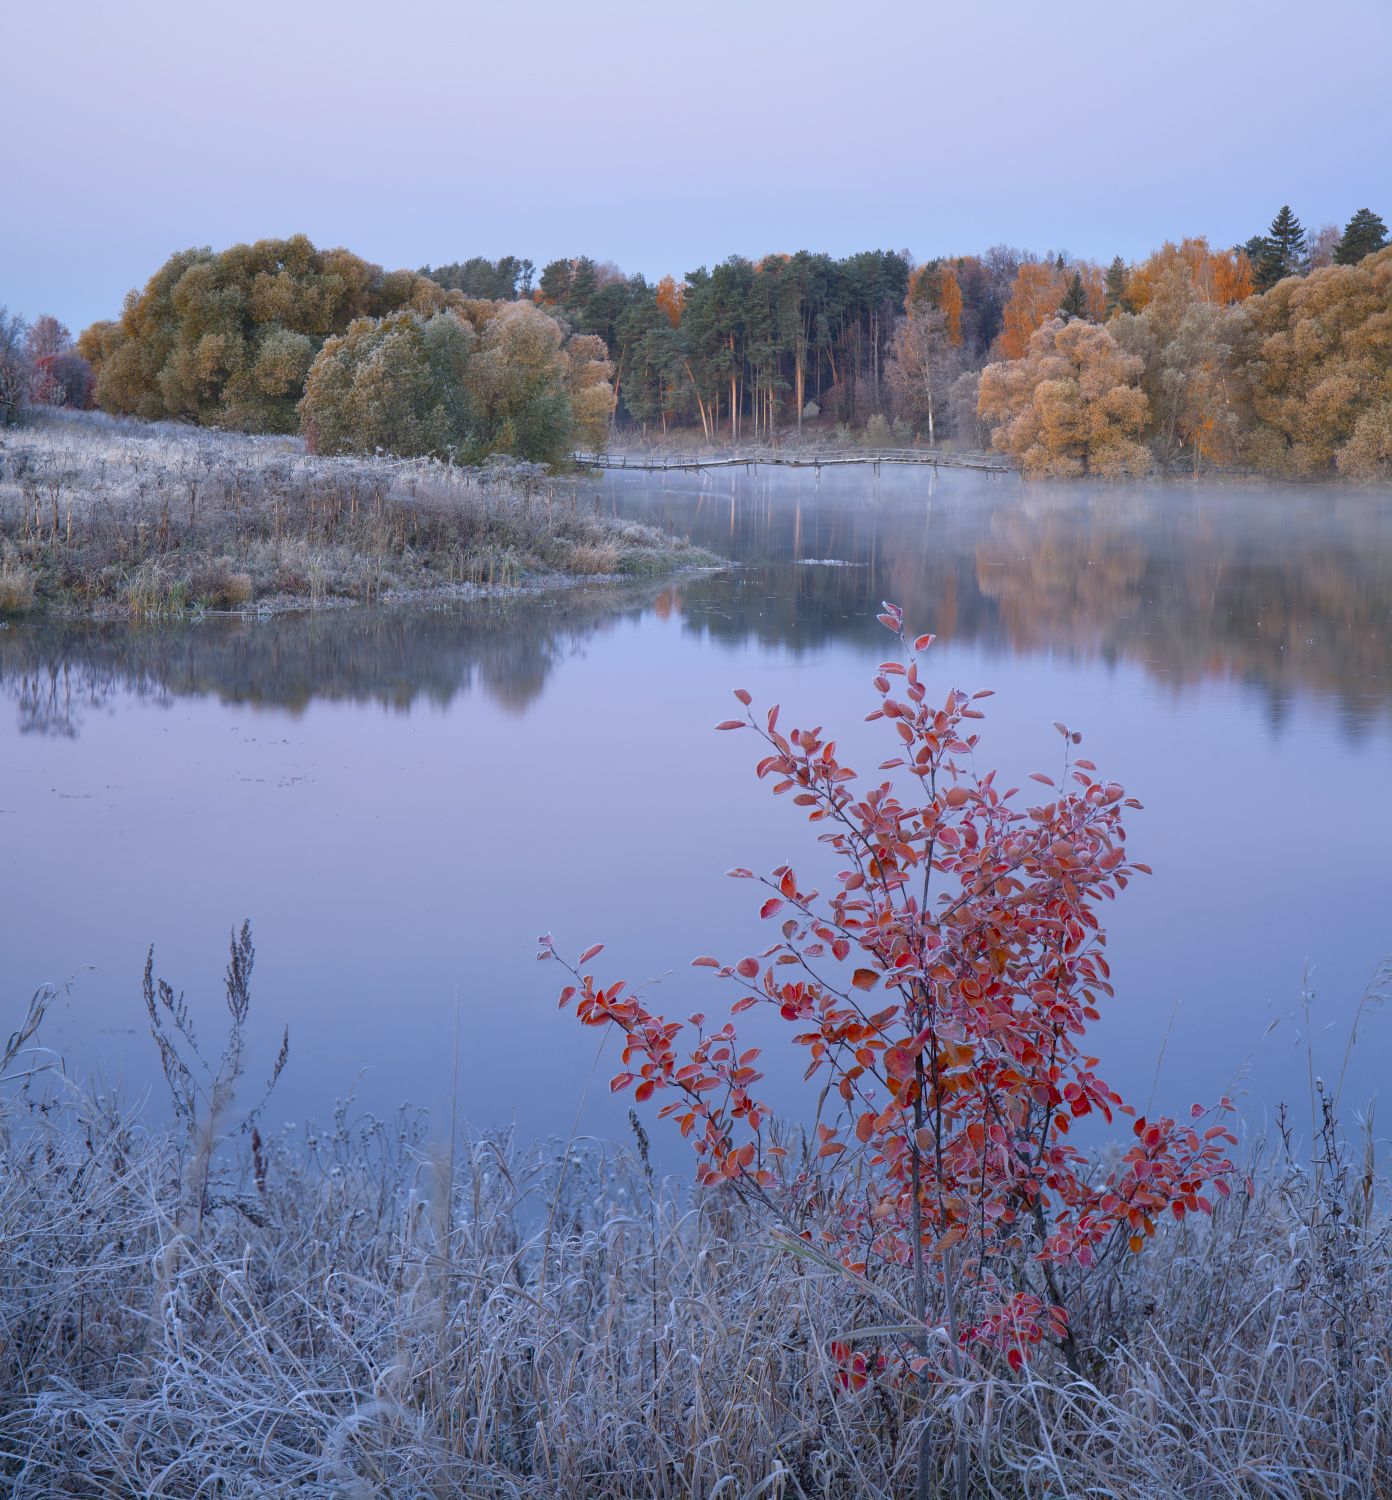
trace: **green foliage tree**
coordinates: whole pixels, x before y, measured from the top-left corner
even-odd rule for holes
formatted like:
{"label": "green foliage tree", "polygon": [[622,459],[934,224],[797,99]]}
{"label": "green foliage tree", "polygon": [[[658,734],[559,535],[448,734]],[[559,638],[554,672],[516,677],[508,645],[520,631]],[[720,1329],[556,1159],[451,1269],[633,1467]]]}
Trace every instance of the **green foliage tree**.
{"label": "green foliage tree", "polygon": [[1087,301],[1086,292],[1080,272],[1076,270],[1059,306],[1059,315],[1066,322],[1087,319]]}
{"label": "green foliage tree", "polygon": [[538,462],[564,462],[576,441],[601,446],[613,408],[612,369],[602,340],[586,334],[567,339],[558,322],[528,301],[478,304],[479,326],[453,308],[428,316],[408,311],[379,319],[361,319],[325,344],[309,373],[299,415],[312,451],[328,453],[385,451],[401,456],[433,455],[473,462],[499,452]]}
{"label": "green foliage tree", "polygon": [[1388,245],[1388,232],[1386,224],[1378,215],[1368,208],[1360,208],[1350,219],[1334,252],[1334,263],[1340,265],[1353,265]]}
{"label": "green foliage tree", "polygon": [[119,323],[100,323],[85,331],[78,348],[97,370],[96,400],[104,409],[151,419],[167,417],[252,430],[292,432],[296,429],[296,412],[310,365],[327,337],[344,332],[354,320],[409,308],[427,315],[445,306],[448,295],[429,279],[408,271],[387,272],[342,249],[318,250],[303,234],[286,239],[236,245],[219,253],[197,248],[173,255],[140,293],[131,292]]}
{"label": "green foliage tree", "polygon": [[303,429],[311,452],[336,453],[382,450],[401,456],[460,454],[472,444],[476,425],[467,376],[469,357],[478,341],[472,327],[450,311],[425,319],[411,312],[353,322],[345,334],[328,339],[310,370],[300,408]]}
{"label": "green foliage tree", "polygon": [[1122,257],[1118,255],[1111,262],[1106,273],[1106,308],[1108,316],[1131,310],[1127,301],[1127,286],[1128,278],[1127,269]]}
{"label": "green foliage tree", "polygon": [[541,296],[545,302],[558,306],[564,306],[568,300],[571,282],[573,277],[573,265],[569,259],[558,259],[550,262],[543,268],[537,285]]}
{"label": "green foliage tree", "polygon": [[1273,220],[1267,234],[1261,240],[1259,253],[1255,260],[1259,290],[1267,290],[1286,277],[1299,274],[1304,268],[1307,252],[1306,234],[1301,223],[1288,204],[1282,206]]}
{"label": "green foliage tree", "polygon": [[486,300],[507,300],[530,295],[535,268],[529,259],[508,255],[494,261],[478,256],[434,268],[423,266],[419,274],[429,278],[446,291],[458,291],[467,298]]}

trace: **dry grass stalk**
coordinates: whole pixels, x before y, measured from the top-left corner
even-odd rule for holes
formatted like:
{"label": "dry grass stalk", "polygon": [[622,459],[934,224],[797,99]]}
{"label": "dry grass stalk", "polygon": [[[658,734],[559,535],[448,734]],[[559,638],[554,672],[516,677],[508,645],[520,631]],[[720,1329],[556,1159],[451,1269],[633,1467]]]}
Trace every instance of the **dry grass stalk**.
{"label": "dry grass stalk", "polygon": [[43,604],[143,618],[177,615],[191,608],[228,611],[266,600],[317,604],[333,597],[371,602],[395,592],[512,587],[526,578],[614,573],[644,575],[711,560],[683,540],[602,514],[578,502],[573,486],[536,465],[496,460],[480,470],[420,459],[312,457],[297,439],[222,433],[170,423],[150,423],[56,410],[8,433],[0,447],[0,612]]}
{"label": "dry grass stalk", "polygon": [[[1174,1224],[1145,1257],[1127,1257],[1076,1317],[1085,1377],[1047,1360],[1018,1377],[942,1362],[931,1410],[893,1381],[843,1392],[826,1345],[875,1316],[847,1279],[770,1244],[722,1192],[691,1197],[654,1179],[641,1134],[638,1157],[597,1144],[520,1148],[505,1136],[459,1138],[447,1154],[430,1151],[420,1117],[351,1119],[341,1106],[327,1129],[235,1132],[231,1123],[250,973],[250,936],[234,937],[227,983],[230,1039],[219,1059],[202,1063],[183,998],[149,978],[146,994],[176,1109],[169,1125],[151,1124],[108,1099],[13,1076],[0,1095],[0,1472],[14,1498],[101,1495],[595,1497],[800,1497],[833,1500],[906,1494],[924,1434],[946,1494],[957,1432],[970,1443],[970,1495],[1002,1500],[1073,1496],[1325,1500],[1392,1495],[1392,1248],[1385,1211],[1366,1211],[1364,1181],[1326,1108],[1314,1172],[1258,1152],[1251,1195],[1238,1191],[1211,1222]],[[36,1031],[33,1008],[8,1052],[18,1055]]]}

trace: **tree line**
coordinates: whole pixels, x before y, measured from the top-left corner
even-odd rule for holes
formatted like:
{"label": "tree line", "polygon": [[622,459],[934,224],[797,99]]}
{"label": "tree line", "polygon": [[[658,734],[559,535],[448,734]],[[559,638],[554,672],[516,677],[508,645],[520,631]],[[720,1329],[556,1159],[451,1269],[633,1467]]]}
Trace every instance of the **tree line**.
{"label": "tree line", "polygon": [[313,452],[384,451],[406,456],[430,453],[474,463],[498,452],[540,462],[563,462],[577,443],[603,441],[614,399],[605,349],[597,339],[572,332],[535,303],[469,298],[413,271],[386,271],[343,249],[319,250],[303,235],[234,246],[225,251],[189,250],[172,255],[141,291],[129,293],[120,319],[94,323],[76,341],[52,319],[40,319],[30,330],[9,318],[25,349],[48,324],[60,327],[63,358],[79,361],[86,384],[72,393],[39,391],[25,366],[27,397],[80,406],[90,401],[112,413],[258,432],[304,433]]}
{"label": "tree line", "polygon": [[1153,467],[1243,464],[1275,473],[1378,475],[1392,459],[1387,373],[1392,357],[1381,330],[1387,311],[1386,224],[1368,208],[1309,237],[1289,206],[1283,206],[1265,232],[1229,249],[1213,249],[1203,237],[1169,243],[1141,262],[1103,265],[1052,252],[1043,256],[1005,246],[916,264],[906,252],[870,251],[839,259],[811,252],[729,260],[654,282],[584,256],[536,265],[516,255],[421,269],[441,285],[536,301],[572,327],[603,339],[615,369],[616,426],[654,436],[685,428],[722,441],[774,441],[809,424],[865,427],[874,438],[912,437],[1011,451],[1035,474],[1138,474]]}
{"label": "tree line", "polygon": [[1226,250],[1197,237],[1167,244],[1141,262],[1103,265],[1054,252],[1042,256],[1005,246],[916,264],[906,251],[870,250],[840,258],[811,251],[743,258],[652,281],[582,255],[542,266],[518,255],[387,272],[342,249],[317,250],[305,237],[174,254],[114,320],[91,325],[75,342],[55,319],[0,320],[0,402],[49,401],[255,431],[300,432],[319,450],[451,454],[474,461],[494,451],[557,462],[576,444],[602,446],[618,432],[656,438],[684,429],[712,442],[777,442],[796,432],[863,429],[872,441],[939,442],[1012,452],[1031,473],[1118,475],[1239,464],[1279,474],[1378,477],[1392,464],[1392,352],[1387,331],[1392,271],[1386,223],[1368,208],[1311,236],[1285,205],[1265,232]]}

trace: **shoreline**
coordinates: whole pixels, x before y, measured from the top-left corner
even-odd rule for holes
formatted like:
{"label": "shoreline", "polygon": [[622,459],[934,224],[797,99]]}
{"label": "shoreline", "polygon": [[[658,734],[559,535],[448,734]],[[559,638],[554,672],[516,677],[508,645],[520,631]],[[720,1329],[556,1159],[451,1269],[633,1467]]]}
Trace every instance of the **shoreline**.
{"label": "shoreline", "polygon": [[538,589],[565,589],[593,580],[638,582],[722,564],[717,555],[649,525],[609,515],[581,500],[579,478],[508,460],[473,469],[425,459],[316,457],[292,441],[67,412],[17,429],[0,442],[0,618],[180,619],[215,613],[255,616],[386,602],[467,601]]}
{"label": "shoreline", "polygon": [[479,583],[443,581],[438,584],[389,587],[370,599],[335,594],[313,602],[291,594],[267,595],[241,607],[192,606],[181,611],[135,615],[114,603],[89,609],[60,604],[31,607],[20,613],[0,614],[0,630],[45,622],[153,625],[187,625],[209,619],[268,620],[294,615],[313,616],[384,609],[511,600],[530,595],[564,594],[593,587],[635,589],[651,584],[702,576],[738,566],[694,546],[692,560],[674,561],[670,568],[657,567],[641,576],[622,573],[588,574],[528,574],[513,583]]}
{"label": "shoreline", "polygon": [[751,449],[700,447],[689,450],[674,444],[635,445],[597,454],[575,454],[576,469],[582,473],[681,473],[708,469],[774,467],[815,471],[823,467],[909,467],[965,469],[981,473],[1012,475],[1031,484],[1051,486],[1092,482],[1109,488],[1150,484],[1178,487],[1206,484],[1244,486],[1337,487],[1350,493],[1392,493],[1386,481],[1350,478],[1340,474],[1280,475],[1249,467],[1207,468],[1195,473],[1191,466],[1156,467],[1144,474],[1114,478],[1087,473],[1070,477],[1030,475],[1014,457],[991,450],[865,449],[857,445],[823,448],[793,444]]}

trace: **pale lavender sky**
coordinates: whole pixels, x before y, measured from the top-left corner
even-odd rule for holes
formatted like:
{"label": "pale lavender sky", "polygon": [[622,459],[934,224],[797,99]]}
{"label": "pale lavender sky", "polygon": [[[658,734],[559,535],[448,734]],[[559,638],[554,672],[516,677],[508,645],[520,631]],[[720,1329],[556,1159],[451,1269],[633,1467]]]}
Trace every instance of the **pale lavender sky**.
{"label": "pale lavender sky", "polygon": [[30,317],[52,311],[75,329],[118,309],[174,249],[306,232],[320,245],[342,244],[391,268],[513,252],[537,261],[584,252],[651,275],[773,250],[907,248],[920,258],[1003,242],[1100,258],[1140,256],[1166,238],[1202,232],[1221,245],[1247,239],[1288,200],[1310,230],[1369,205],[1392,221],[1392,4],[1387,0],[1185,0],[1137,5],[1121,0],[866,0],[852,4],[538,0],[538,4],[247,0],[216,8],[183,0],[77,0],[41,5],[5,0],[0,35],[5,61],[0,103],[0,301]]}

